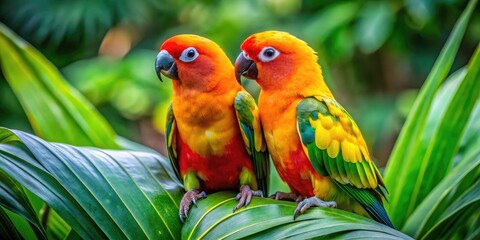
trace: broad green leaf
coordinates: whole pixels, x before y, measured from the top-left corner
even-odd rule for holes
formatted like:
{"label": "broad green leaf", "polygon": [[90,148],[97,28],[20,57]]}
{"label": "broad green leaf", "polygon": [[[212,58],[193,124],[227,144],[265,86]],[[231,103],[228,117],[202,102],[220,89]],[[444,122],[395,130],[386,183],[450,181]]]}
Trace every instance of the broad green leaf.
{"label": "broad green leaf", "polygon": [[0,23],[0,64],[5,77],[19,100],[35,132],[40,136],[50,141],[61,142],[84,146],[93,146],[112,149],[119,149],[118,145],[114,142],[115,134],[107,122],[88,101],[65,81],[55,66],[51,63],[38,51]]}
{"label": "broad green leaf", "polygon": [[[361,5],[359,2],[351,1],[337,1],[317,11],[311,18],[306,21],[305,26],[301,29],[304,40],[308,42],[317,52],[319,58],[319,62],[322,67],[324,78],[330,89],[336,90],[336,86],[334,81],[332,81],[331,70],[326,60],[326,53],[330,52],[334,52],[333,56],[340,56],[339,52],[339,48],[345,53],[350,53],[354,46],[354,43],[348,35],[350,34],[349,25],[356,17]],[[341,38],[347,36],[346,40]],[[340,39],[340,42],[335,41]]]}
{"label": "broad green leaf", "polygon": [[378,2],[368,2],[364,5],[355,28],[355,38],[358,45],[361,50],[366,53],[371,53],[380,48],[390,35],[393,29],[394,21],[394,13],[390,2],[386,1],[382,1]]}
{"label": "broad green leaf", "polygon": [[[437,239],[441,236],[445,236],[454,232],[460,226],[466,225],[464,221],[471,217],[476,211],[477,213],[480,206],[480,180],[477,179],[476,183],[467,191],[444,212],[441,219],[437,222],[434,227],[430,229],[428,233],[423,236],[422,235],[422,239]],[[476,230],[480,229],[480,226],[476,226]]]}
{"label": "broad green leaf", "polygon": [[467,69],[464,67],[459,70],[451,74],[445,81],[437,92],[433,100],[426,123],[428,127],[424,128],[424,132],[421,139],[420,139],[419,143],[424,145],[423,147],[427,148],[430,142],[432,137],[440,124],[440,120],[444,115],[447,109],[447,103],[451,102],[452,99],[457,91],[460,84],[466,76]]}
{"label": "broad green leaf", "polygon": [[49,207],[48,220],[46,223],[47,235],[48,233],[49,239],[64,239],[72,230],[71,226],[55,212],[55,210]]}
{"label": "broad green leaf", "polygon": [[402,229],[402,231],[416,238],[423,236],[427,232],[438,222],[440,218],[452,204],[456,202],[457,197],[453,196],[452,192],[459,187],[464,180],[468,178],[473,179],[478,179],[480,172],[478,172],[480,164],[480,139],[478,139],[469,152],[459,164],[455,167],[449,173],[422,202],[410,216]]}
{"label": "broad green leaf", "polygon": [[473,148],[476,147],[474,143],[476,143],[480,137],[480,99],[478,99],[476,105],[472,111],[472,114],[466,128],[467,129],[464,134],[460,144],[460,148],[454,161],[454,165],[456,165],[464,158],[463,156],[469,151]]}
{"label": "broad green leaf", "polygon": [[123,149],[126,150],[136,151],[145,152],[156,154],[158,154],[158,152],[150,148],[140,144],[132,141],[126,138],[120,136],[116,136],[115,140],[118,145]]}
{"label": "broad green leaf", "polygon": [[[406,219],[414,209],[413,209],[438,182],[438,180],[443,178],[444,174],[435,174],[425,175],[431,177],[428,181],[422,181],[424,172],[436,172],[438,167],[443,167],[452,160],[447,158],[442,164],[437,165],[439,159],[427,158],[430,162],[435,162],[435,166],[429,166],[422,160],[432,153],[438,157],[440,153],[434,153],[430,150],[439,149],[440,145],[444,148],[441,152],[452,158],[458,146],[458,140],[461,136],[464,126],[455,123],[452,119],[457,118],[461,121],[467,119],[476,100],[474,99],[475,89],[471,84],[478,84],[467,76],[462,83],[465,87],[460,87],[452,101],[453,104],[446,103],[448,109],[435,134],[437,141],[432,142],[427,153],[419,158],[418,153],[419,146],[417,140],[422,138],[431,105],[437,90],[445,78],[450,69],[469,20],[477,1],[472,0],[458,21],[430,73],[415,102],[396,143],[385,171],[385,182],[390,192],[389,203],[387,207],[390,217],[395,226],[402,227]],[[460,104],[464,102],[466,111],[458,111],[456,104]],[[468,68],[473,68],[473,62]],[[420,186],[423,191],[418,191]],[[438,179],[435,183],[433,178]],[[452,132],[456,133],[451,137]],[[441,139],[442,135],[445,139]]]}
{"label": "broad green leaf", "polygon": [[[452,165],[453,159],[458,150],[465,128],[466,127],[472,111],[479,98],[480,80],[480,46],[479,44],[467,68],[467,74],[461,83],[452,100],[448,103],[448,107],[441,121],[429,147],[425,155],[421,161],[423,173],[420,174],[424,174],[423,179],[419,178],[413,193],[417,199],[412,199],[411,204],[416,200],[417,203],[422,200],[428,193],[446,174],[449,169]],[[430,171],[435,168],[435,174],[425,174],[426,171]],[[418,184],[419,182],[424,182],[419,187]]]}
{"label": "broad green leaf", "polygon": [[[466,126],[467,130],[463,136],[461,147],[463,151],[455,155],[456,164],[454,168],[448,172],[445,177],[435,188],[418,206],[412,214],[407,220],[402,230],[406,233],[417,238],[424,235],[435,223],[439,221],[440,216],[465,190],[460,185],[466,185],[470,187],[473,181],[478,177],[478,173],[474,169],[480,164],[479,160],[472,159],[480,155],[480,138],[476,137],[478,134],[480,106],[480,99],[479,99],[470,117],[469,122]],[[467,68],[463,68],[451,75],[438,92],[434,100],[427,122],[428,128],[425,128],[425,135],[418,142],[425,149],[427,149],[434,131],[440,123],[439,119],[445,114],[446,110],[445,102],[450,102],[465,77]],[[463,168],[459,170],[459,164],[462,164]]]}
{"label": "broad green leaf", "polygon": [[47,234],[29,200],[22,186],[18,182],[14,180],[3,171],[0,168],[0,205],[9,210],[21,216],[27,220],[32,227],[38,239],[47,239]]}
{"label": "broad green leaf", "polygon": [[303,34],[308,42],[315,45],[320,45],[329,37],[336,31],[343,26],[347,25],[354,20],[360,7],[360,3],[353,1],[340,1],[327,7],[320,10],[313,18],[309,20],[307,24],[303,29]]}
{"label": "broad green leaf", "polygon": [[198,200],[198,208],[193,208],[182,230],[182,239],[229,239],[246,238],[265,239],[296,238],[301,239],[326,237],[331,238],[340,236],[346,233],[356,234],[360,237],[367,238],[371,235],[377,234],[389,239],[411,239],[407,235],[374,221],[349,212],[336,209],[324,208],[313,208],[293,221],[293,213],[296,207],[295,203],[264,198],[253,198],[251,203],[248,207],[239,209],[233,214],[232,209],[237,204],[234,193],[220,192],[208,195],[206,199]]}
{"label": "broad green leaf", "polygon": [[[0,149],[0,168],[47,203],[83,238],[103,239],[108,237],[114,239],[137,238],[178,238],[181,226],[178,220],[178,203],[182,195],[177,180],[173,180],[167,169],[171,167],[166,159],[158,155],[140,152],[105,150],[82,147],[74,147],[69,145],[46,142],[32,135],[19,131],[0,128]],[[6,143],[3,139],[20,140],[22,144],[15,146]]]}
{"label": "broad green leaf", "polygon": [[[5,171],[11,173],[16,176],[16,180],[20,182],[25,187],[40,195],[49,205],[58,210],[62,217],[69,220],[70,225],[82,233],[84,238],[94,238],[101,239],[106,237],[97,226],[93,224],[93,220],[89,217],[72,196],[42,167],[34,164],[35,160],[26,152],[21,148],[8,145],[0,145],[0,168]],[[7,152],[13,152],[16,154],[12,155]]]}
{"label": "broad green leaf", "polygon": [[[34,230],[35,229],[36,229],[31,223],[21,216],[5,208],[1,207],[5,212],[9,218],[10,220],[21,235],[22,239],[38,239],[37,234]],[[48,236],[48,231],[47,233],[47,238]]]}
{"label": "broad green leaf", "polygon": [[392,237],[391,235],[381,232],[358,230],[360,231],[351,231],[344,233],[335,234],[335,236],[328,236],[324,239],[338,239],[342,240],[347,239],[399,239],[396,237]]}
{"label": "broad green leaf", "polygon": [[65,240],[80,240],[82,239],[81,236],[80,236],[73,230],[72,229],[66,237]]}
{"label": "broad green leaf", "polygon": [[[137,119],[143,116],[150,115],[154,106],[162,106],[166,110],[170,104],[172,92],[172,84],[160,82],[153,69],[151,63],[158,53],[158,50],[144,50],[136,49],[121,59],[114,59],[101,56],[76,62],[62,69],[67,79],[95,105],[109,102],[114,107],[125,117],[131,119]],[[164,127],[166,120],[166,112],[160,125]]]}
{"label": "broad green leaf", "polygon": [[[408,178],[416,183],[407,185],[403,188],[404,194],[409,194],[409,199],[404,198],[407,208],[407,212],[411,213],[433,188],[438,184],[451,168],[455,154],[458,152],[460,142],[473,108],[478,100],[478,93],[480,74],[479,76],[480,60],[480,49],[479,47],[467,69],[467,75],[461,81],[451,100],[443,103],[444,107],[446,105],[445,113],[438,119],[438,123],[429,125],[429,127],[436,127],[432,135],[423,135],[419,145],[417,148],[417,153],[413,156],[418,162],[419,169],[411,169]],[[435,174],[429,174],[434,170]],[[433,107],[432,112],[436,111]]]}
{"label": "broad green leaf", "polygon": [[20,233],[15,226],[9,217],[6,213],[3,208],[0,208],[0,238],[3,239],[9,239],[14,240],[19,239],[23,239]]}

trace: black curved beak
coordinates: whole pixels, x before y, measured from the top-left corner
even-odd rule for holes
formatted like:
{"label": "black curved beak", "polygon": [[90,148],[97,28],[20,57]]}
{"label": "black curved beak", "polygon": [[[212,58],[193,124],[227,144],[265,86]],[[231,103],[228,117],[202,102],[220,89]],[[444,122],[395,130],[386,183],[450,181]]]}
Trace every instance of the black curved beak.
{"label": "black curved beak", "polygon": [[247,78],[255,80],[257,78],[258,70],[256,64],[251,60],[246,58],[243,53],[240,53],[236,60],[235,65],[235,75],[238,82],[240,82],[241,75]]}
{"label": "black curved beak", "polygon": [[162,82],[161,74],[162,74],[169,78],[173,80],[178,80],[178,70],[175,63],[174,59],[167,51],[163,50],[161,51],[160,51],[156,58],[155,65],[155,69],[158,77]]}

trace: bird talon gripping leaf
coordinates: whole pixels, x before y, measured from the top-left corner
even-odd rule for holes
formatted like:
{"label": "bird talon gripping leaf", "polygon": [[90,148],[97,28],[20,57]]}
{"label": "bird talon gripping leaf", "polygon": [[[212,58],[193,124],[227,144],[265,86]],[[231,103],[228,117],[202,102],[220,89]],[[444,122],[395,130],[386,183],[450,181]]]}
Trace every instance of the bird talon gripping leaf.
{"label": "bird talon gripping leaf", "polygon": [[238,207],[248,204],[252,195],[257,197],[257,188],[267,192],[267,180],[269,172],[268,163],[268,155],[259,120],[257,107],[252,97],[241,86],[236,80],[234,68],[228,58],[219,46],[210,40],[196,35],[177,35],[165,41],[161,47],[155,63],[155,68],[160,81],[162,74],[172,80],[174,94],[167,116],[166,138],[169,158],[179,179],[183,182],[186,192],[182,199],[179,209],[179,217],[182,222],[188,217],[188,212],[192,203],[196,205],[198,199],[206,197],[205,192],[210,193],[215,191],[240,189],[241,197]]}
{"label": "bird talon gripping leaf", "polygon": [[280,176],[289,186],[292,194],[276,193],[275,198],[303,199],[295,212],[294,217],[304,212],[311,206],[322,206],[335,207],[366,216],[391,227],[393,226],[383,206],[383,202],[387,193],[381,175],[371,159],[365,142],[354,120],[335,99],[325,83],[314,51],[303,41],[285,32],[269,31],[251,35],[241,45],[242,52],[235,63],[236,77],[244,76],[257,81],[262,90],[259,97],[259,112],[268,148]]}

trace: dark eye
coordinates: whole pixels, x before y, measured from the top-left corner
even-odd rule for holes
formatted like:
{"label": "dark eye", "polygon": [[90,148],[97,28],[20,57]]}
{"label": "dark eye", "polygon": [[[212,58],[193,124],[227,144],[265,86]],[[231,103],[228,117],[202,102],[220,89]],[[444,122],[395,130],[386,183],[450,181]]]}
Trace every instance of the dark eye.
{"label": "dark eye", "polygon": [[193,49],[189,49],[191,50],[188,50],[187,55],[188,58],[193,58],[195,55],[195,51]]}
{"label": "dark eye", "polygon": [[269,48],[265,50],[263,54],[265,57],[270,58],[274,56],[275,54],[275,50],[271,48]]}
{"label": "dark eye", "polygon": [[195,48],[193,47],[189,47],[184,50],[180,56],[179,59],[184,62],[191,62],[195,60],[199,55],[199,54]]}
{"label": "dark eye", "polygon": [[261,61],[264,62],[268,62],[273,60],[280,55],[280,52],[274,48],[272,47],[266,47],[262,49],[258,56]]}

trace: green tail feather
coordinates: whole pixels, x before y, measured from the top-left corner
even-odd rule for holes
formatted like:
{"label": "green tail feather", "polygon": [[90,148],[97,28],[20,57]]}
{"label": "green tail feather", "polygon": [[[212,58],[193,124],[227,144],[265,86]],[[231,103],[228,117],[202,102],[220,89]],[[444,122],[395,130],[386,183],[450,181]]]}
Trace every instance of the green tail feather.
{"label": "green tail feather", "polygon": [[360,203],[369,214],[374,220],[390,227],[394,229],[394,227],[380,199],[379,201],[380,196],[376,197],[373,189],[359,189],[351,185],[347,184],[341,184],[334,181],[340,188],[346,192],[353,198]]}
{"label": "green tail feather", "polygon": [[392,228],[394,228],[393,224],[389,218],[387,214],[385,209],[381,203],[378,200],[369,206],[364,206],[364,207],[368,213],[372,216],[372,218],[378,222],[382,223]]}
{"label": "green tail feather", "polygon": [[262,191],[265,196],[268,196],[269,174],[268,157],[269,157],[268,152],[257,152],[255,149],[255,145],[253,137],[254,135],[251,128],[246,125],[247,124],[240,123],[241,128],[246,134],[249,138],[249,142],[250,146],[249,147],[253,160],[254,168],[257,179],[258,189]]}

